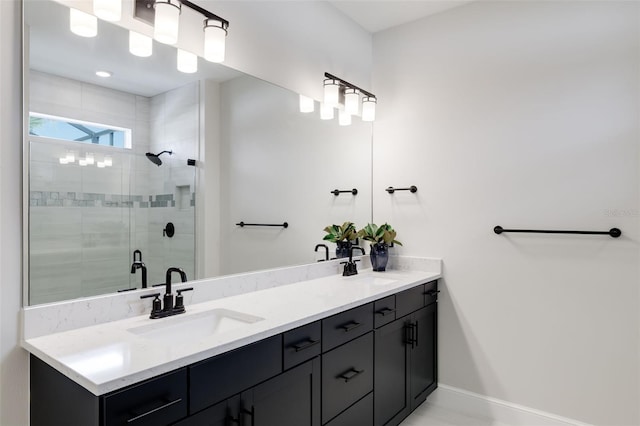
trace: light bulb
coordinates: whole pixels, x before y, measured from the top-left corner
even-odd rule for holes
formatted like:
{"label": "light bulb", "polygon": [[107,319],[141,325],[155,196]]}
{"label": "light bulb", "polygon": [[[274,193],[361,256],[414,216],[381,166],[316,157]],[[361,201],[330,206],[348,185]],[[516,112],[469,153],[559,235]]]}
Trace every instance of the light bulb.
{"label": "light bulb", "polygon": [[347,126],[351,125],[352,119],[351,120],[351,115],[344,110],[339,110],[339,115],[338,119],[340,127],[341,126]]}
{"label": "light bulb", "polygon": [[154,39],[161,43],[173,45],[177,42],[179,29],[179,19],[181,11],[181,3],[176,0],[156,0],[155,5]]}
{"label": "light bulb", "polygon": [[93,0],[93,11],[96,16],[106,21],[110,21],[112,22],[119,21],[121,18],[122,5],[121,0]]}
{"label": "light bulb", "polygon": [[321,103],[320,110],[320,118],[323,120],[330,120],[334,119],[334,108],[330,106],[323,103]]}
{"label": "light bulb", "polygon": [[329,106],[334,107],[338,107],[339,103],[340,87],[338,80],[330,79],[324,79],[324,103]]}
{"label": "light bulb", "polygon": [[305,113],[309,113],[313,112],[315,107],[314,103],[314,99],[311,98],[303,95],[299,95],[299,106],[300,112]]}
{"label": "light bulb", "polygon": [[363,97],[362,106],[362,121],[371,122],[375,121],[375,114],[377,99],[374,97],[368,97]]}
{"label": "light bulb", "polygon": [[95,37],[97,34],[97,18],[94,16],[76,9],[70,8],[70,30],[75,34],[84,37]]}
{"label": "light bulb", "polygon": [[197,72],[198,64],[197,59],[197,55],[187,51],[181,49],[177,49],[177,69],[184,73],[193,73]]}
{"label": "light bulb", "polygon": [[207,61],[218,63],[223,62],[225,57],[225,41],[227,32],[225,23],[219,20],[209,18],[204,20],[204,56]]}
{"label": "light bulb", "polygon": [[142,34],[133,31],[129,31],[129,49],[130,53],[136,56],[143,57],[148,57],[152,55],[153,45],[152,38]]}
{"label": "light bulb", "polygon": [[346,112],[352,115],[357,115],[359,111],[359,90],[351,88],[347,88],[345,91],[345,108],[344,108]]}

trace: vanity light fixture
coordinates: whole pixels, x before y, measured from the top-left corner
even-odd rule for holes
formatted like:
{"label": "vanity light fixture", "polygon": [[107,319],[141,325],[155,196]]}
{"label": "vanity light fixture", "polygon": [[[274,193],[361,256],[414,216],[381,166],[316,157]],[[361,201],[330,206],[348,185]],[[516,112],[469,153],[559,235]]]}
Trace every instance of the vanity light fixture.
{"label": "vanity light fixture", "polygon": [[73,33],[82,37],[95,37],[97,34],[97,18],[92,15],[70,7],[70,29]]}
{"label": "vanity light fixture", "polygon": [[225,55],[225,42],[229,25],[228,21],[187,0],[135,0],[134,17],[154,26],[154,39],[165,44],[177,44],[180,24],[180,14],[183,6],[195,11],[203,16],[204,57],[207,61],[219,63],[224,61]]}
{"label": "vanity light fixture", "polygon": [[[74,163],[75,161],[75,153],[72,151],[68,151],[66,154],[65,158],[67,163]],[[65,162],[64,164],[66,164]]]}
{"label": "vanity light fixture", "polygon": [[131,30],[129,32],[129,49],[130,53],[136,56],[143,57],[148,57],[152,55],[153,49],[153,39],[150,37]]}
{"label": "vanity light fixture", "polygon": [[104,20],[113,22],[121,20],[122,4],[122,0],[93,0],[93,11],[95,15],[99,18]]}
{"label": "vanity light fixture", "polygon": [[155,10],[154,39],[161,43],[172,45],[177,43],[179,30],[179,19],[181,12],[181,2],[177,0],[156,0],[154,4]]}
{"label": "vanity light fixture", "polygon": [[310,113],[314,111],[315,107],[314,103],[314,99],[300,94],[299,97],[299,108],[301,113]]}
{"label": "vanity light fixture", "polygon": [[93,153],[87,153],[85,156],[85,161],[87,165],[93,165],[95,161]]}
{"label": "vanity light fixture", "polygon": [[198,66],[198,59],[197,55],[187,51],[177,48],[177,69],[184,73],[193,73],[197,72]]}
{"label": "vanity light fixture", "polygon": [[105,163],[103,162],[97,162],[97,167],[100,168],[105,168]]}
{"label": "vanity light fixture", "polygon": [[359,111],[359,107],[360,99],[359,90],[355,88],[346,88],[344,94],[345,102],[344,108],[347,113],[353,115],[357,115]]}
{"label": "vanity light fixture", "polygon": [[67,157],[63,157],[59,158],[59,163],[62,164],[68,164],[68,162],[66,158]]}
{"label": "vanity light fixture", "polygon": [[337,107],[339,106],[340,92],[340,84],[338,80],[333,78],[328,78],[324,80],[324,104],[333,108]]}
{"label": "vanity light fixture", "polygon": [[334,119],[335,114],[335,110],[332,106],[321,103],[320,108],[320,116],[321,120],[330,120]]}
{"label": "vanity light fixture", "polygon": [[[327,103],[327,95],[331,100],[336,102],[335,107],[339,102],[342,96],[344,100],[344,112],[350,115],[358,115],[360,92],[363,96],[362,103],[362,121],[370,122],[375,120],[375,111],[377,100],[375,95],[329,73],[325,73],[324,87],[325,103]],[[347,118],[341,113],[342,119],[341,123],[347,123]],[[327,86],[331,86],[330,90]]]}
{"label": "vanity light fixture", "polygon": [[342,109],[339,110],[338,121],[340,126],[347,126],[351,125],[352,121],[351,114],[349,114],[346,110]]}
{"label": "vanity light fixture", "polygon": [[78,163],[80,164],[78,165],[85,167],[83,166],[87,166],[87,162],[86,159],[84,159],[80,158]]}
{"label": "vanity light fixture", "polygon": [[113,165],[113,160],[111,156],[105,156],[104,158],[104,162],[105,166],[110,167]]}

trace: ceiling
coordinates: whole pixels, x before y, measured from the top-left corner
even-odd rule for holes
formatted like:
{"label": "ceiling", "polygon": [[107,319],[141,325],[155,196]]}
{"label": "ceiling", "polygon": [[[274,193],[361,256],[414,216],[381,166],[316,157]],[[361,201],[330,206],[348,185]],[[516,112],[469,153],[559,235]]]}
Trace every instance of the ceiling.
{"label": "ceiling", "polygon": [[329,0],[330,3],[366,30],[372,33],[377,32],[431,15],[472,2],[473,0]]}

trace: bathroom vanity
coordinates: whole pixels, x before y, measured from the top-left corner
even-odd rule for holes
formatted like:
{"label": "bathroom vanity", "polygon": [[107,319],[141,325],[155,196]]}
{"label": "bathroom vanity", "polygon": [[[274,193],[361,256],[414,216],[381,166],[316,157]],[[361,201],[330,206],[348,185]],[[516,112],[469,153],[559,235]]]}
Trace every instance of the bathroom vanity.
{"label": "bathroom vanity", "polygon": [[[31,353],[31,422],[33,426],[62,424],[107,426],[116,425],[219,425],[290,426],[397,425],[437,387],[437,272],[393,271],[383,274],[363,271],[354,277],[329,276],[187,306],[188,314],[158,320],[136,317],[29,339],[23,344]],[[209,323],[217,321],[217,330],[202,331]]]}

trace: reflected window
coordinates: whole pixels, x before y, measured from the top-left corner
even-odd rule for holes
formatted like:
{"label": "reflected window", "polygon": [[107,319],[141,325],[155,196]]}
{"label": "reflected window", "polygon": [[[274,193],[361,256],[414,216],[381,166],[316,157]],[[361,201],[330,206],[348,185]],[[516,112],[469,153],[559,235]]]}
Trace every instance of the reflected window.
{"label": "reflected window", "polygon": [[96,145],[116,147],[117,148],[131,148],[131,129],[123,128],[101,124],[30,112],[29,117],[29,134],[36,136]]}

